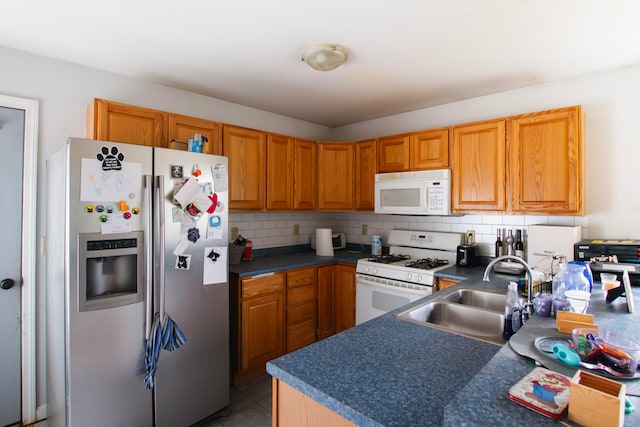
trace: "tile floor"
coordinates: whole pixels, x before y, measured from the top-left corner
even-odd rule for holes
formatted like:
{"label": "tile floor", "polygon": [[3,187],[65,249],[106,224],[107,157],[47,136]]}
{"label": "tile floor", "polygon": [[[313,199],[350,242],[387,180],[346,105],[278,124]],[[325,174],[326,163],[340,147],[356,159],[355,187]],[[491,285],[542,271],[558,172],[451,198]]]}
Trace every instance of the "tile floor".
{"label": "tile floor", "polygon": [[272,389],[271,376],[267,374],[237,386],[232,386],[230,390],[230,404],[225,410],[221,411],[206,421],[197,424],[197,427],[238,427],[242,426],[259,427],[267,427],[271,426],[272,400],[271,402]]}

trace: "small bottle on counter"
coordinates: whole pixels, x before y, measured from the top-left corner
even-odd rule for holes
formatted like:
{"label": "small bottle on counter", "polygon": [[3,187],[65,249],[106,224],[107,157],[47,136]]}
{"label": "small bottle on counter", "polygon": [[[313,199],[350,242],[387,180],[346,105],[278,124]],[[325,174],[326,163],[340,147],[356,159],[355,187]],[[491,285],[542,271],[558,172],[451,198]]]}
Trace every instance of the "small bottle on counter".
{"label": "small bottle on counter", "polygon": [[252,251],[253,245],[251,240],[247,240],[245,246],[244,252],[242,258],[243,261],[251,261],[253,260],[253,256]]}
{"label": "small bottle on counter", "polygon": [[505,240],[506,251],[505,249],[505,251],[507,255],[515,255],[514,245],[514,240],[513,236],[512,231],[513,230],[509,229],[508,234]]}
{"label": "small bottle on counter", "polygon": [[522,240],[522,230],[518,229],[517,231],[516,229],[516,240],[514,246],[515,251],[515,255],[523,259],[524,259],[524,244]]}
{"label": "small bottle on counter", "polygon": [[504,317],[504,324],[503,337],[505,341],[508,341],[514,333],[515,333],[520,329],[522,320],[521,317],[521,310],[520,301],[518,293],[518,285],[514,282],[510,282],[508,286],[507,299],[506,298]]}
{"label": "small bottle on counter", "polygon": [[374,256],[381,256],[382,254],[382,237],[379,235],[374,235],[372,236],[371,249],[371,255]]}
{"label": "small bottle on counter", "polygon": [[497,229],[497,238],[495,244],[495,257],[498,257],[504,255],[504,247],[503,243],[501,239],[501,229]]}

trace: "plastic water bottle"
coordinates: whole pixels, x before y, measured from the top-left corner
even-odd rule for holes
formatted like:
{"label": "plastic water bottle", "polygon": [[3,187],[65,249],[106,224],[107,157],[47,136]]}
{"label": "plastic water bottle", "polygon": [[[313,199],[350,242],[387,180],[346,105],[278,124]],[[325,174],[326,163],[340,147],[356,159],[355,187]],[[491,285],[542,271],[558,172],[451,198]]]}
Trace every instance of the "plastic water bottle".
{"label": "plastic water bottle", "polygon": [[503,337],[507,342],[512,335],[520,329],[522,323],[521,312],[520,299],[519,299],[517,283],[511,281],[508,286],[507,299],[506,298],[504,317],[504,326]]}

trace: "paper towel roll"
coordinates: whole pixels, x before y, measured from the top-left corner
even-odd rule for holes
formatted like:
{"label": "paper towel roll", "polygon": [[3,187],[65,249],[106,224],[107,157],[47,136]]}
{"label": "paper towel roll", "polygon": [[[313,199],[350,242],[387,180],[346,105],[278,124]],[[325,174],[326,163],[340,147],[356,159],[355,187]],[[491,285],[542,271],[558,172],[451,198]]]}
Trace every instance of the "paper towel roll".
{"label": "paper towel roll", "polygon": [[334,253],[332,241],[332,229],[322,228],[316,228],[316,255],[321,256],[334,256]]}

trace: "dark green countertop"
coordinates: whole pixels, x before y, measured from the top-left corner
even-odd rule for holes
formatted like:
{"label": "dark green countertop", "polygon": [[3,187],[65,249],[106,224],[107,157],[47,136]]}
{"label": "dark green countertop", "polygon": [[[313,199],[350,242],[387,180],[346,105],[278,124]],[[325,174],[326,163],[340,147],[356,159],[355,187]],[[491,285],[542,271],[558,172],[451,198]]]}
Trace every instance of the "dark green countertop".
{"label": "dark green countertop", "polygon": [[[269,362],[266,369],[269,373],[355,423],[364,426],[418,426],[431,425],[464,426],[558,425],[558,423],[511,401],[506,397],[509,388],[537,366],[533,360],[519,355],[507,344],[501,347],[400,320],[393,314],[410,306],[406,306]],[[589,311],[595,315],[597,323],[640,341],[639,315],[626,313],[622,298],[613,304],[604,303],[601,289],[595,289]],[[482,268],[462,268],[453,266],[438,272],[437,276],[464,281],[453,286],[506,291],[507,283],[514,277],[494,274],[490,283],[482,281]],[[534,317],[520,331],[543,326],[553,328],[554,319]],[[640,410],[636,410],[624,420],[629,425],[640,425]],[[628,392],[640,387],[640,380],[626,381]],[[629,397],[635,407],[640,409],[640,397]],[[568,367],[562,372],[570,376],[576,369]],[[636,307],[640,307],[640,290],[635,297]],[[429,296],[410,304],[415,305],[435,296]],[[571,425],[565,416],[563,422]]]}
{"label": "dark green countertop", "polygon": [[358,259],[369,257],[369,252],[357,252],[344,249],[335,251],[333,257],[321,256],[317,256],[314,251],[306,248],[302,248],[293,252],[271,255],[255,257],[254,260],[246,262],[244,261],[239,264],[233,264],[229,265],[229,274],[233,277],[239,278],[280,271],[330,263],[341,262],[355,265]]}

